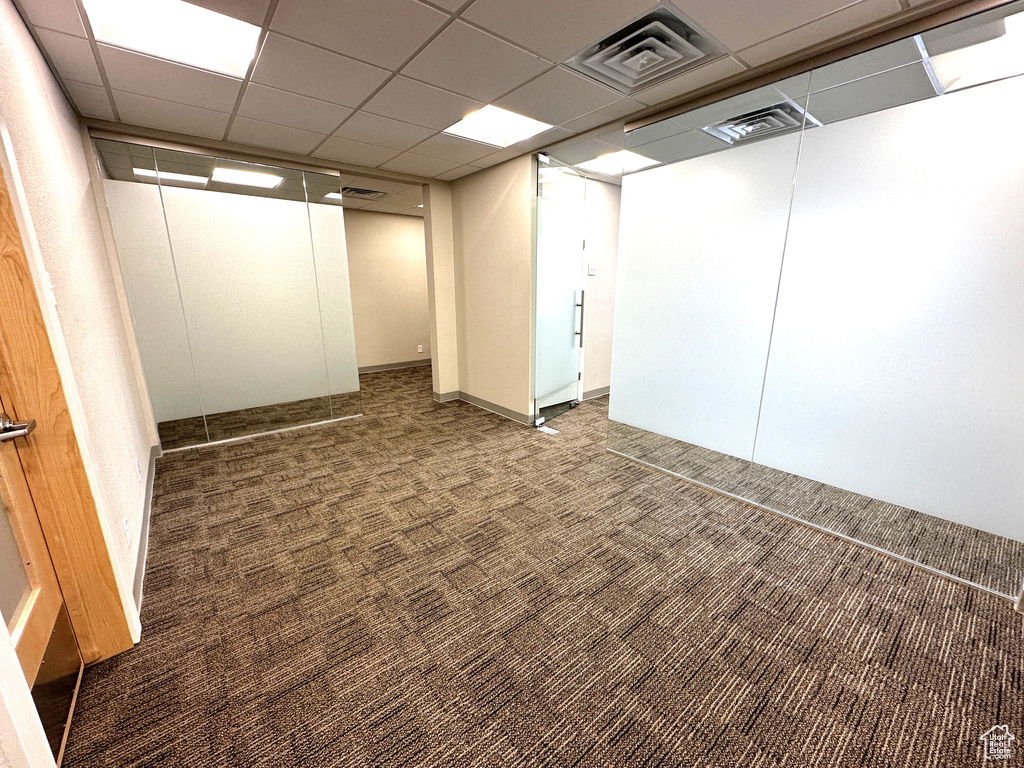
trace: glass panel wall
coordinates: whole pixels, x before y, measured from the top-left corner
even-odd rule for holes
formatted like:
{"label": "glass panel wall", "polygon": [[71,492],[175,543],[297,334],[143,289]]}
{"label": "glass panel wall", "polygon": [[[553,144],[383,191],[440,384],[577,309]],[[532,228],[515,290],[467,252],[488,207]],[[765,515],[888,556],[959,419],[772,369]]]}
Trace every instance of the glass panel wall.
{"label": "glass panel wall", "polygon": [[150,395],[164,450],[352,416],[361,412],[339,177],[179,151],[97,139],[96,150],[105,178],[105,192]]}
{"label": "glass panel wall", "polygon": [[1024,465],[1024,313],[1024,221],[1018,213],[1024,190],[1024,148],[997,129],[1024,118],[1024,3],[1015,3],[629,132],[625,147],[659,165],[624,177],[610,417],[609,448],[1006,596],[1017,595],[1024,575],[1024,525],[1019,513]]}

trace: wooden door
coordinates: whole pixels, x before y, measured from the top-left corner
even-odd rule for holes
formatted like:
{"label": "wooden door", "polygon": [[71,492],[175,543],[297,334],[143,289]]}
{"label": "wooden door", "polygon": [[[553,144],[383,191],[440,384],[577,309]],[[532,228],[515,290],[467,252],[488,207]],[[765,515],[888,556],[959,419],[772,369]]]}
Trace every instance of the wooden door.
{"label": "wooden door", "polygon": [[[55,573],[19,458],[17,443],[29,444],[33,438],[29,436],[0,443],[0,558],[0,609],[29,687],[34,685],[63,600]],[[0,407],[16,420],[18,415],[0,393]]]}

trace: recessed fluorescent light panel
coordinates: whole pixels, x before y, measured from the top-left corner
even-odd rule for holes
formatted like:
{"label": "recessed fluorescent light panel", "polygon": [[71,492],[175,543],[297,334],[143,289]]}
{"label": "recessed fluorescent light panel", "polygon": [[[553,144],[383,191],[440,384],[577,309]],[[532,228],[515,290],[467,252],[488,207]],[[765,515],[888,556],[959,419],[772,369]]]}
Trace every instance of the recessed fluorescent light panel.
{"label": "recessed fluorescent light panel", "polygon": [[332,192],[325,195],[323,199],[330,200],[336,200],[340,201],[343,200],[343,196],[341,192]]}
{"label": "recessed fluorescent light panel", "polygon": [[[1024,74],[1024,13],[1021,12],[952,34],[946,33],[941,29],[921,35],[930,57],[930,64],[944,93],[950,92],[1006,78]],[[962,41],[961,46],[953,48],[957,43]]]}
{"label": "recessed fluorescent light panel", "polygon": [[97,41],[195,67],[240,78],[244,77],[255,54],[260,32],[259,27],[180,0],[82,0]]}
{"label": "recessed fluorescent light panel", "polygon": [[240,170],[220,167],[215,167],[211,178],[213,182],[270,189],[278,187],[283,182],[283,177],[267,173]]}
{"label": "recessed fluorescent light panel", "polygon": [[203,176],[198,176],[168,172],[158,172],[153,170],[138,168],[133,168],[134,174],[138,177],[157,180],[166,183],[192,184],[200,186],[204,186],[208,183],[208,178]]}
{"label": "recessed fluorescent light panel", "polygon": [[468,115],[442,132],[502,148],[515,144],[551,129],[552,125],[490,105]]}
{"label": "recessed fluorescent light panel", "polygon": [[577,168],[611,176],[616,176],[650,167],[659,162],[628,150],[621,150],[616,152],[605,154],[587,162],[576,164]]}

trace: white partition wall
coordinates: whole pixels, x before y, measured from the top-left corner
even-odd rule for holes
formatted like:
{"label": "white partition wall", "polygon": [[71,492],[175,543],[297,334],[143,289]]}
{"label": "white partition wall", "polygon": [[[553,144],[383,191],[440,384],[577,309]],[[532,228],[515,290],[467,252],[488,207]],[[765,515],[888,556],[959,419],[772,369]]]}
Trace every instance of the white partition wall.
{"label": "white partition wall", "polygon": [[106,176],[104,187],[131,311],[163,448],[168,449],[356,415],[359,410],[359,384],[343,209],[339,177],[250,164],[183,152],[98,140],[97,147]]}
{"label": "white partition wall", "polygon": [[160,422],[199,416],[203,413],[192,365],[185,325],[160,197],[160,190],[157,186],[105,179],[104,189],[118,250],[120,263],[155,417]]}
{"label": "white partition wall", "polygon": [[1017,141],[991,141],[978,127],[996,122],[1017,126],[1024,118],[1024,78],[1018,78],[853,119],[808,132],[805,136],[754,461],[1016,539],[1024,539],[1024,215],[1024,145]]}
{"label": "white partition wall", "polygon": [[[710,450],[764,465],[736,482],[751,489],[761,477],[793,476],[792,495],[810,492],[802,477],[830,486],[831,506],[858,494],[848,520],[870,503],[884,517],[897,507],[915,516],[902,541],[927,539],[939,523],[970,525],[948,562],[961,563],[979,540],[992,544],[976,572],[1007,593],[1019,588],[1019,543],[1024,537],[1024,145],[993,126],[1018,126],[1024,117],[1024,60],[973,58],[963,52],[999,37],[1004,10],[993,11],[976,23],[988,35],[981,44],[970,19],[909,46],[899,42],[866,63],[900,57],[872,76],[845,61],[829,67],[825,78],[797,77],[757,92],[760,106],[747,95],[674,118],[680,162],[626,176],[623,191],[610,410],[611,420],[656,435],[647,445],[665,446],[663,438]],[[781,128],[793,103],[781,89],[803,94],[816,81],[827,85],[806,98],[807,123]],[[943,53],[955,49],[967,63],[963,90]],[[745,144],[745,132],[767,129],[779,134]],[[875,521],[873,545],[885,546],[885,524]],[[739,476],[751,465],[722,461],[723,470]],[[717,147],[706,143],[710,133],[722,140]],[[986,61],[1002,67],[989,76]]]}
{"label": "white partition wall", "polygon": [[751,456],[799,144],[796,134],[726,152],[627,176],[623,182],[609,418],[750,460]]}
{"label": "white partition wall", "polygon": [[218,413],[325,396],[328,388],[307,205],[303,202],[167,187],[163,191],[169,233],[190,333],[190,342],[206,413]]}

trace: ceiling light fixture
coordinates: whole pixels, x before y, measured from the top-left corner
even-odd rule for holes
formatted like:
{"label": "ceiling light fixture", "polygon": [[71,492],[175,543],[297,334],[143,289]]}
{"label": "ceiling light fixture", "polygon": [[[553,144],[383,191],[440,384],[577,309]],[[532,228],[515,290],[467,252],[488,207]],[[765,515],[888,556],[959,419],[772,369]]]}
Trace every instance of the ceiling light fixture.
{"label": "ceiling light fixture", "polygon": [[488,105],[472,113],[443,131],[444,133],[503,148],[520,142],[553,128],[554,126],[492,105]]}
{"label": "ceiling light fixture", "polygon": [[270,189],[278,187],[284,179],[280,176],[267,173],[240,170],[220,167],[215,167],[211,178],[213,182]]}
{"label": "ceiling light fixture", "polygon": [[154,170],[139,168],[133,168],[133,171],[136,176],[148,179],[154,179],[164,182],[172,182],[205,186],[209,179],[203,176],[198,176],[168,172],[158,172]]}
{"label": "ceiling light fixture", "polygon": [[643,169],[658,164],[658,161],[643,156],[628,150],[621,150],[616,152],[605,154],[587,162],[576,164],[576,167],[593,172],[611,176],[615,176]]}
{"label": "ceiling light fixture", "polygon": [[[950,92],[1018,75],[1024,73],[1024,13],[1017,13],[1001,20],[1005,26],[1005,32],[1000,36],[981,43],[939,53],[930,57],[930,63],[944,93]],[[922,35],[928,47],[942,48],[942,37],[938,35],[931,41],[927,35]]]}
{"label": "ceiling light fixture", "polygon": [[240,78],[244,77],[255,55],[260,32],[259,27],[181,0],[147,0],[143,3],[133,0],[82,0],[97,41],[195,67]]}
{"label": "ceiling light fixture", "polygon": [[325,195],[323,199],[328,200],[343,200],[343,196],[341,192],[332,192]]}

